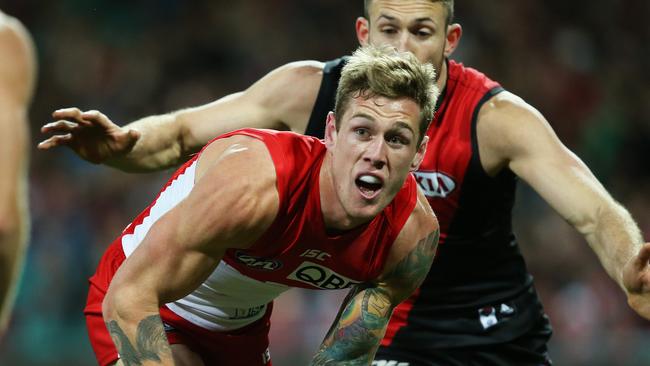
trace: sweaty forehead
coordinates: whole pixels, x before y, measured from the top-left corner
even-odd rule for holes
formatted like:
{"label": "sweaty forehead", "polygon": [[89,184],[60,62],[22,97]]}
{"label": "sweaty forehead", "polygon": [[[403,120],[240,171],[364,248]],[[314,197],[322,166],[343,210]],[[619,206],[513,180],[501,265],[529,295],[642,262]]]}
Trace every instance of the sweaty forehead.
{"label": "sweaty forehead", "polygon": [[406,21],[410,22],[416,20],[430,20],[436,23],[443,22],[446,18],[444,5],[440,2],[434,2],[427,0],[373,0],[368,10],[370,21],[376,21],[384,17],[393,18],[397,20]]}

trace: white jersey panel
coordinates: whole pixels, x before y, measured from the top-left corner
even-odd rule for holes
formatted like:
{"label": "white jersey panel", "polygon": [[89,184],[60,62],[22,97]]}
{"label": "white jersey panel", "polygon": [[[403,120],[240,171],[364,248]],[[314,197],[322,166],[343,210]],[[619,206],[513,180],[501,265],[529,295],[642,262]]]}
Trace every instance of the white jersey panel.
{"label": "white jersey panel", "polygon": [[193,292],[182,299],[166,304],[169,309],[181,317],[201,327],[215,331],[227,331],[241,328],[262,318],[266,312],[267,304],[291,287],[275,283],[259,281],[241,274],[235,269],[222,261],[208,279]]}
{"label": "white jersey panel", "polygon": [[144,219],[142,223],[135,227],[133,234],[124,235],[122,238],[122,246],[125,256],[128,257],[142,241],[154,223],[167,212],[177,205],[183,199],[188,196],[194,185],[195,170],[198,159],[192,164],[169,185],[161,192],[158,198],[150,208],[149,216]]}

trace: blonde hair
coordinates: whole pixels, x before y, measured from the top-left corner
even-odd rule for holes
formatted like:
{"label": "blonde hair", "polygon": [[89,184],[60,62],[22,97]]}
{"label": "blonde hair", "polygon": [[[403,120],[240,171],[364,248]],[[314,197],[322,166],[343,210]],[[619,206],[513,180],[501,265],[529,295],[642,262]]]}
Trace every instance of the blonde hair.
{"label": "blonde hair", "polygon": [[429,124],[433,117],[435,106],[439,93],[438,89],[435,85],[435,71],[432,65],[420,63],[411,52],[400,52],[389,46],[365,46],[357,49],[349,59],[342,70],[335,102],[336,128],[340,128],[340,120],[349,104],[351,99],[361,96],[367,98],[381,96],[393,99],[404,97],[414,100],[420,107],[419,142],[424,136]]}

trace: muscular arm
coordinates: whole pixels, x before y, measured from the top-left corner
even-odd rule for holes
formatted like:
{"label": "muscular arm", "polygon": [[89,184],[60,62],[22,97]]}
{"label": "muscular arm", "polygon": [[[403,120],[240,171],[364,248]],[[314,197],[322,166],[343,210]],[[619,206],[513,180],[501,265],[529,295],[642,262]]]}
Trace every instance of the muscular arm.
{"label": "muscular arm", "polygon": [[506,166],[532,186],[557,212],[581,233],[595,252],[606,271],[627,293],[629,289],[624,285],[623,276],[625,266],[639,254],[643,241],[640,231],[628,212],[610,196],[584,163],[561,143],[541,114],[517,97],[509,93],[501,93],[483,107],[479,115],[478,132],[479,145],[482,162],[488,173],[493,173]]}
{"label": "muscular arm", "polygon": [[171,365],[172,359],[171,352],[164,333],[158,310],[160,305],[183,297],[200,285],[218,264],[227,248],[245,248],[267,229],[277,213],[278,199],[275,183],[275,171],[269,154],[262,142],[246,137],[237,136],[215,142],[202,153],[197,168],[197,182],[188,196],[153,225],[144,240],[120,267],[111,283],[103,304],[104,319],[124,365],[138,365],[153,361]]}
{"label": "muscular arm", "polygon": [[434,257],[439,237],[439,230],[437,222],[424,196],[420,195],[418,206],[399,235],[392,249],[386,264],[386,269],[377,283],[361,285],[352,289],[343,304],[338,316],[313,360],[311,365],[369,365],[384,335],[394,308],[414,292],[426,277]]}
{"label": "muscular arm", "polygon": [[0,334],[6,328],[15,296],[17,282],[22,267],[23,257],[27,242],[29,216],[27,210],[27,176],[28,154],[27,147],[29,135],[28,124],[28,105],[32,95],[35,77],[35,56],[32,42],[27,32],[17,20],[9,17],[0,12],[0,84],[0,131],[0,169],[2,176],[0,183]]}
{"label": "muscular arm", "polygon": [[[60,145],[67,145],[77,152],[81,157],[95,163],[103,163],[125,171],[153,171],[175,165],[185,160],[213,138],[227,132],[246,127],[288,130],[304,133],[321,83],[323,64],[315,61],[302,61],[288,64],[275,69],[244,91],[226,96],[212,103],[167,114],[143,118],[120,128],[115,125],[103,115],[97,112],[84,113],[74,108],[55,111],[54,117],[65,121],[54,122],[43,127],[43,132],[58,132],[61,133],[39,144],[39,148],[45,149]],[[103,126],[93,131],[90,126]]]}

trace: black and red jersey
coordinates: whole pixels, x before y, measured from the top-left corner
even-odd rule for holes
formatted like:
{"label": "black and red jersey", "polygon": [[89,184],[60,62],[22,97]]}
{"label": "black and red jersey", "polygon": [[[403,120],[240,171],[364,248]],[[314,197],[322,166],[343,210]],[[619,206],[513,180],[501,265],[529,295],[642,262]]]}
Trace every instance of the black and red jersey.
{"label": "black and red jersey", "polygon": [[[415,294],[396,308],[382,346],[419,350],[506,342],[526,332],[544,314],[513,233],[511,223],[517,177],[507,167],[494,177],[488,176],[481,165],[476,134],[477,115],[482,105],[493,96],[503,91],[502,87],[481,73],[448,59],[448,80],[438,102],[434,119],[427,132],[430,139],[423,162],[415,175],[437,217],[441,227],[440,243],[437,256],[426,280]],[[334,96],[345,58],[327,62],[323,74],[323,82],[306,132],[322,138],[326,113],[333,108]]]}

